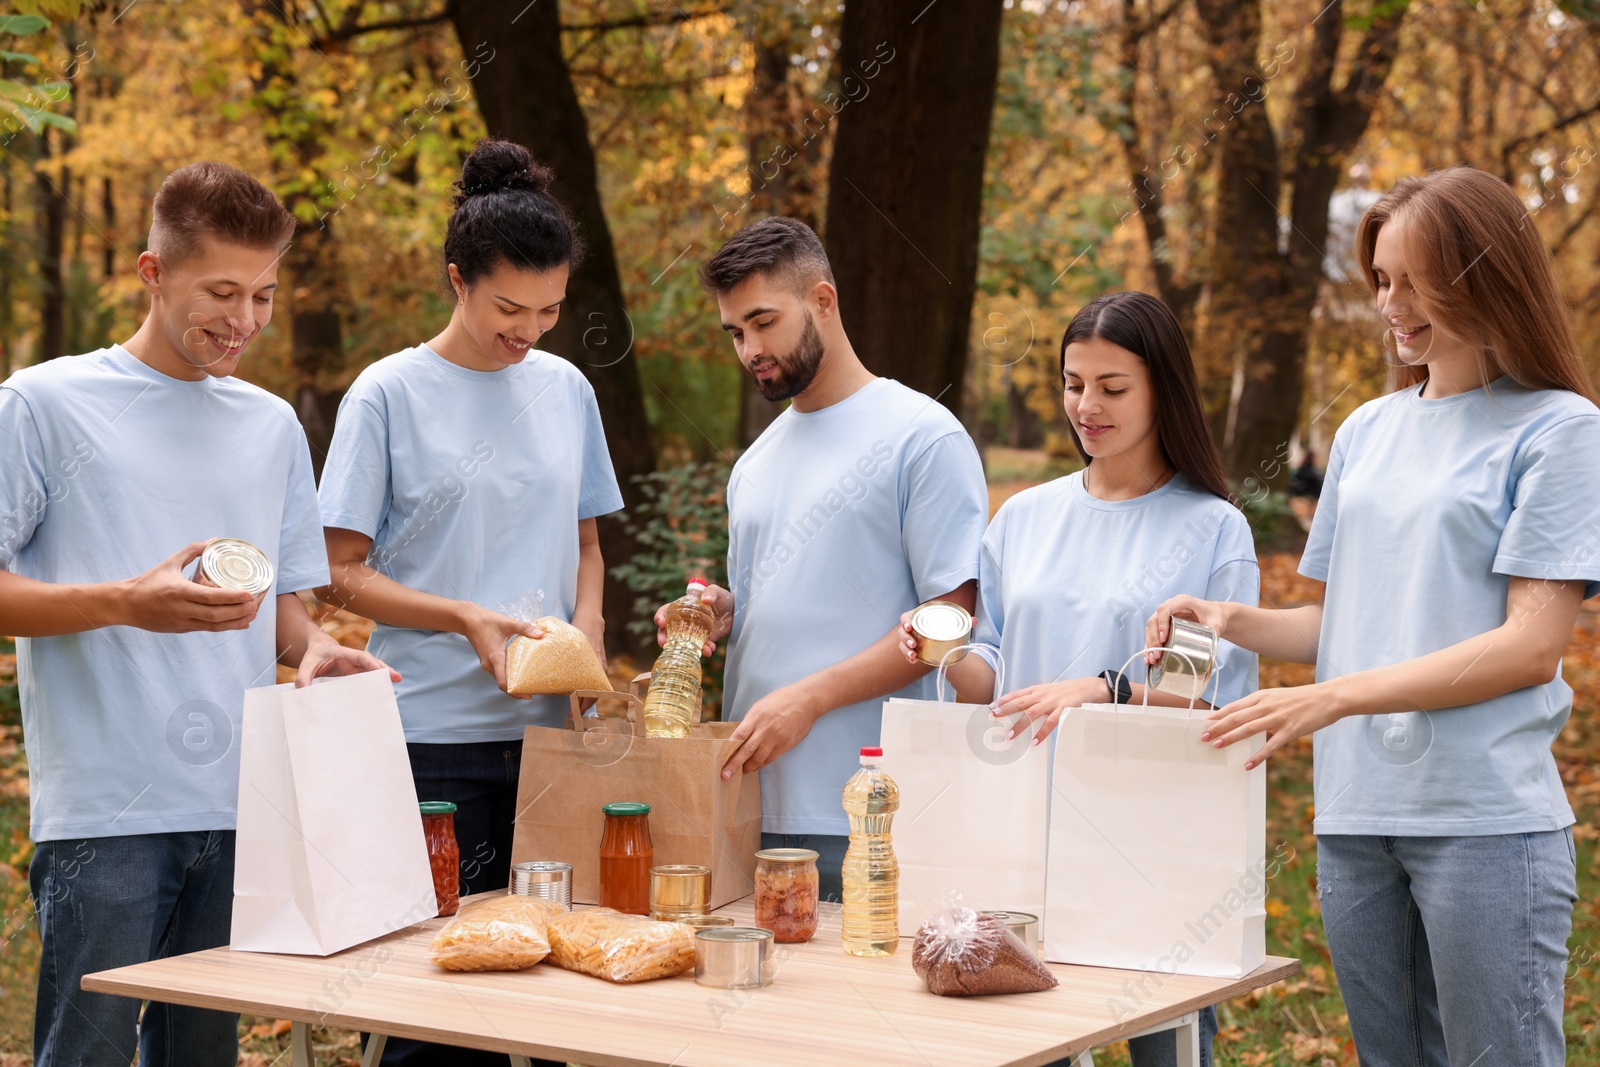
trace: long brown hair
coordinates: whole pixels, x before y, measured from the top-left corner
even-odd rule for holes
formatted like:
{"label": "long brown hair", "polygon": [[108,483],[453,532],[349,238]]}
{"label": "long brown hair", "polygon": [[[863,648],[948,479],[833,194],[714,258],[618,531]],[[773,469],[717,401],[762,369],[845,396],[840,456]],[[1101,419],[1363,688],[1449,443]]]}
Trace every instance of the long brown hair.
{"label": "long brown hair", "polygon": [[[1061,341],[1061,373],[1064,380],[1066,348],[1072,343],[1103,339],[1143,359],[1149,371],[1155,400],[1155,427],[1166,461],[1196,486],[1234,503],[1215,445],[1208,431],[1200,399],[1197,376],[1188,343],[1174,313],[1162,300],[1139,291],[1106,294],[1085,305],[1070,321]],[[1093,462],[1071,422],[1068,430],[1086,466]]]}
{"label": "long brown hair", "polygon": [[[1566,305],[1561,297],[1548,253],[1524,205],[1506,183],[1488,173],[1466,166],[1455,167],[1401,180],[1363,215],[1354,240],[1357,261],[1375,295],[1378,285],[1372,262],[1379,229],[1392,220],[1404,222],[1406,263],[1412,286],[1448,331],[1477,345],[1482,359],[1522,387],[1569,390],[1594,401],[1594,387],[1580,359]],[[1427,367],[1403,365],[1392,368],[1393,384],[1400,389],[1428,380]]]}

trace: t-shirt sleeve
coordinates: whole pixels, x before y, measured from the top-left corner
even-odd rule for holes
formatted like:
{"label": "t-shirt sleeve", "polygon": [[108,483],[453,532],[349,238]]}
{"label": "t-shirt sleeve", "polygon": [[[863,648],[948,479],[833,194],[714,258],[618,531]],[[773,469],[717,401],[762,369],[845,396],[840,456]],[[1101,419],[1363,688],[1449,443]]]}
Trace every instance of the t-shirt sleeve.
{"label": "t-shirt sleeve", "polygon": [[18,552],[30,541],[35,530],[44,517],[51,490],[43,441],[28,402],[17,390],[0,386],[0,567],[9,569]]}
{"label": "t-shirt sleeve", "polygon": [[945,594],[978,576],[981,543],[987,522],[987,491],[981,463],[971,439],[963,430],[942,435],[911,461],[903,503],[902,542],[919,599],[923,601]]}
{"label": "t-shirt sleeve", "polygon": [[[1250,527],[1243,514],[1231,508],[1219,532],[1205,595],[1207,600],[1241,603],[1254,607],[1259,605],[1260,574]],[[1256,655],[1223,639],[1218,650],[1219,665],[1215,705],[1221,706],[1254,692],[1258,685],[1258,668]]]}
{"label": "t-shirt sleeve", "polygon": [[613,468],[596,399],[592,389],[586,387],[583,391],[583,449],[578,518],[582,520],[612,513],[623,508],[624,502]]}
{"label": "t-shirt sleeve", "polygon": [[1335,435],[1311,527],[1298,567],[1299,574],[1319,581],[1327,582],[1332,548],[1337,521],[1339,486],[1351,425],[1348,421]]}
{"label": "t-shirt sleeve", "polygon": [[1600,454],[1600,415],[1589,414],[1573,416],[1543,431],[1520,450],[1513,464],[1514,487],[1511,513],[1498,544],[1492,571],[1508,576],[1552,580],[1584,580],[1586,599],[1600,594],[1600,490],[1595,478],[1596,461]]}
{"label": "t-shirt sleeve", "polygon": [[325,463],[318,498],[322,522],[325,526],[352,530],[374,538],[382,526],[392,501],[391,469],[387,421],[384,410],[371,400],[352,391],[340,404],[334,432]]}
{"label": "t-shirt sleeve", "polygon": [[278,575],[275,594],[292,593],[325,585],[330,581],[329,567],[308,442],[297,426],[292,438],[295,455],[290,468],[280,537]]}
{"label": "t-shirt sleeve", "polygon": [[991,522],[981,541],[978,582],[978,615],[975,621],[973,639],[977,642],[999,647],[1004,633],[1004,616],[1002,578],[1002,552],[1005,512],[1003,508]]}

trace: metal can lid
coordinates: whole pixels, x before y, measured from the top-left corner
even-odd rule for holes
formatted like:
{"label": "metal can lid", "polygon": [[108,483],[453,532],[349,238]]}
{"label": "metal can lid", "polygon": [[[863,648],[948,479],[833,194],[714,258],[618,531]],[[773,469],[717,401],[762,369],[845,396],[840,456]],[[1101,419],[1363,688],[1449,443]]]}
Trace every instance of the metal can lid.
{"label": "metal can lid", "polygon": [[966,636],[971,630],[971,615],[959,605],[944,601],[934,601],[923,605],[914,612],[911,621],[912,628],[922,638],[934,641],[953,641]]}
{"label": "metal can lid", "polygon": [[697,929],[695,935],[698,940],[735,942],[744,941],[773,941],[775,936],[773,931],[756,927],[717,926]]}
{"label": "metal can lid", "polygon": [[774,848],[758,851],[755,855],[756,859],[765,861],[786,863],[813,862],[819,858],[819,853],[813,850],[800,848]]}
{"label": "metal can lid", "polygon": [[707,928],[730,927],[734,926],[734,920],[731,916],[721,915],[686,915],[672,918],[670,921],[696,928]]}
{"label": "metal can lid", "polygon": [[603,805],[602,810],[603,814],[613,816],[633,816],[649,814],[651,809],[648,804],[640,802],[613,802]]}
{"label": "metal can lid", "polygon": [[424,815],[436,815],[451,814],[457,812],[457,806],[454,802],[436,801],[419,802],[420,813]]}
{"label": "metal can lid", "polygon": [[680,864],[672,865],[659,865],[651,867],[649,872],[652,877],[675,878],[708,878],[712,875],[711,868],[702,865]]}
{"label": "metal can lid", "polygon": [[1006,911],[985,911],[980,913],[992,917],[1011,927],[1021,926],[1038,922],[1037,916],[1029,913]]}
{"label": "metal can lid", "polygon": [[564,873],[572,871],[572,864],[558,861],[529,861],[516,864],[511,869],[515,872],[520,872],[529,874],[542,873]]}
{"label": "metal can lid", "polygon": [[238,539],[222,538],[209,543],[202,553],[201,566],[206,576],[219,588],[244,591],[256,596],[272,588],[275,570],[263,551],[252,544]]}

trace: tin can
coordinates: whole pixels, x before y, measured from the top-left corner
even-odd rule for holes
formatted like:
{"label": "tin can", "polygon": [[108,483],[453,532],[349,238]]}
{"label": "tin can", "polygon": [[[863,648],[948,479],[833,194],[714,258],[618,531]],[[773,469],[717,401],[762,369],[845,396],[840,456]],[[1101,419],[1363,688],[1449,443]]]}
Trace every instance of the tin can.
{"label": "tin can", "polygon": [[[945,600],[932,600],[916,608],[911,619],[911,628],[919,640],[918,659],[925,664],[938,667],[947,653],[967,643],[972,627],[972,615],[960,605]],[[966,655],[964,651],[951,658],[949,662],[957,662]]]}
{"label": "tin can", "polygon": [[530,896],[553,901],[570,910],[571,906],[571,883],[572,865],[564,862],[550,861],[532,861],[513,865],[511,872],[510,894]]}
{"label": "tin can", "polygon": [[732,917],[725,915],[708,914],[706,915],[689,915],[676,917],[670,920],[696,929],[724,927],[731,927],[736,924]]}
{"label": "tin can", "polygon": [[699,865],[661,865],[650,868],[650,918],[658,920],[672,920],[681,917],[705,915],[709,910],[711,883],[711,868]]}
{"label": "tin can", "polygon": [[1170,628],[1164,651],[1148,673],[1148,684],[1159,690],[1187,700],[1197,700],[1202,697],[1216,666],[1219,640],[1215,630],[1200,623],[1175,617],[1170,620]]}
{"label": "tin can", "polygon": [[1042,942],[1040,938],[1039,920],[1037,916],[1029,913],[1009,911],[986,911],[981,913],[996,918],[1005,924],[1034,954],[1042,956]]}
{"label": "tin can", "polygon": [[695,932],[696,944],[695,979],[698,985],[721,989],[754,989],[772,984],[776,967],[773,932],[761,928],[731,926],[700,929]]}
{"label": "tin can", "polygon": [[220,538],[209,542],[201,554],[193,580],[200,584],[222,589],[245,591],[260,599],[273,585],[275,578],[274,567],[263,551],[252,544],[238,539]]}

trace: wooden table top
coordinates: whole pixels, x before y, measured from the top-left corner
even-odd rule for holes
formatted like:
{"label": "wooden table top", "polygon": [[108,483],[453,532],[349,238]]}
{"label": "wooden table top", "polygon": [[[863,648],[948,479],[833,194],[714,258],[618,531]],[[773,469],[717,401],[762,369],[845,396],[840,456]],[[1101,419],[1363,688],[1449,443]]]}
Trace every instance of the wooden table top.
{"label": "wooden table top", "polygon": [[[544,964],[519,972],[454,973],[442,970],[425,958],[432,935],[447,920],[435,919],[326,958],[211,950],[106,971],[84,977],[84,990],[253,1014],[604,1067],[645,1064],[678,1067],[740,1067],[752,1063],[809,1067],[847,1062],[962,1067],[1046,1064],[1296,974],[1299,961],[1275,956],[1247,977],[1231,980],[1050,964],[1061,984],[1051,991],[1007,996],[942,998],[929,993],[911,968],[909,938],[891,958],[854,958],[841,951],[839,905],[824,905],[818,935],[808,944],[779,946],[775,982],[760,991],[726,991],[701,987],[689,976],[622,986]],[[720,910],[746,925],[753,917],[749,898]]]}

